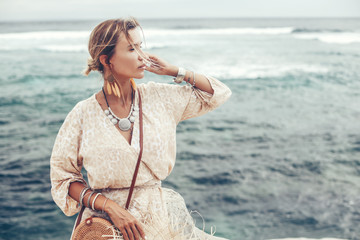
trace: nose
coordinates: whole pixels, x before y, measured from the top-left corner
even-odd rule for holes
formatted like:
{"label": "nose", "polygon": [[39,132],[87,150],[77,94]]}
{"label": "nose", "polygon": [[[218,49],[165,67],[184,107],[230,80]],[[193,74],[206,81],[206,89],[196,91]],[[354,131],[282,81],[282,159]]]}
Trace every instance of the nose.
{"label": "nose", "polygon": [[144,59],[144,57],[145,59],[147,55],[142,51],[143,50],[139,48],[138,57],[139,61],[143,61]]}

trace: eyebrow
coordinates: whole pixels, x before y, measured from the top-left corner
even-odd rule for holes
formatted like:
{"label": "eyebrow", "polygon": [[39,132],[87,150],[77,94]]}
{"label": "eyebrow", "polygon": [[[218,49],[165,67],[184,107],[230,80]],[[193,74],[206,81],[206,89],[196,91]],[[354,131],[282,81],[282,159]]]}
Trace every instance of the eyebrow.
{"label": "eyebrow", "polygon": [[[141,42],[133,45],[136,45],[134,46],[140,45],[143,43]],[[131,43],[129,46],[128,44],[128,48],[133,46],[131,45]]]}

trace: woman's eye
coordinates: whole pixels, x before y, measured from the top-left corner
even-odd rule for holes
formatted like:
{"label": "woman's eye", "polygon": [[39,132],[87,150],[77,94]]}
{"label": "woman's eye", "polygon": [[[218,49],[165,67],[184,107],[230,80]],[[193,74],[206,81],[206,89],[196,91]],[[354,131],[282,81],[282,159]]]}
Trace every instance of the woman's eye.
{"label": "woman's eye", "polygon": [[[132,48],[131,47],[130,51],[134,51],[136,49]],[[144,47],[141,46],[138,48],[142,49]]]}

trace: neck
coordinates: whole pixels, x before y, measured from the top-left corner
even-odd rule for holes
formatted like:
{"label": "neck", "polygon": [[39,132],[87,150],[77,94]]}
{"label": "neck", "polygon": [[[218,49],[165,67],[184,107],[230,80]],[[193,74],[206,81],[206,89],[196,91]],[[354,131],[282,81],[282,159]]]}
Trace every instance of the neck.
{"label": "neck", "polygon": [[119,87],[121,87],[122,92],[123,96],[118,97],[113,93],[112,92],[111,96],[107,90],[107,83],[105,80],[103,85],[109,105],[116,105],[127,106],[131,104],[132,100],[132,91],[133,91],[131,86],[130,79],[127,79],[129,80],[119,82],[115,80]]}

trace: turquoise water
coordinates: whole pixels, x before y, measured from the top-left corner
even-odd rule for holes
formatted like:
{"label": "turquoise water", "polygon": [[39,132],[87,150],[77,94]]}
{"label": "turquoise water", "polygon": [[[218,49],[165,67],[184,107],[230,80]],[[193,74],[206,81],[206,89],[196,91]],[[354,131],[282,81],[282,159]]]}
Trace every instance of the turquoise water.
{"label": "turquoise water", "polygon": [[[217,77],[233,90],[232,98],[220,108],[204,116],[183,122],[178,126],[177,137],[178,142],[176,167],[163,186],[175,189],[183,195],[190,210],[196,210],[203,216],[207,232],[214,225],[218,235],[232,239],[313,238],[332,238],[360,239],[360,107],[360,19],[240,19],[170,20],[142,20],[148,51],[178,65]],[[56,134],[66,115],[78,101],[86,98],[101,88],[101,77],[95,74],[85,77],[80,74],[85,66],[87,57],[87,41],[90,31],[99,21],[67,22],[0,23],[0,57],[1,61],[0,92],[1,113],[0,118],[0,207],[0,239],[69,239],[75,217],[66,217],[53,202],[50,194],[49,159]],[[171,83],[171,78],[146,73],[146,77],[137,83],[152,81]],[[202,227],[202,219],[195,216],[198,226]]]}

